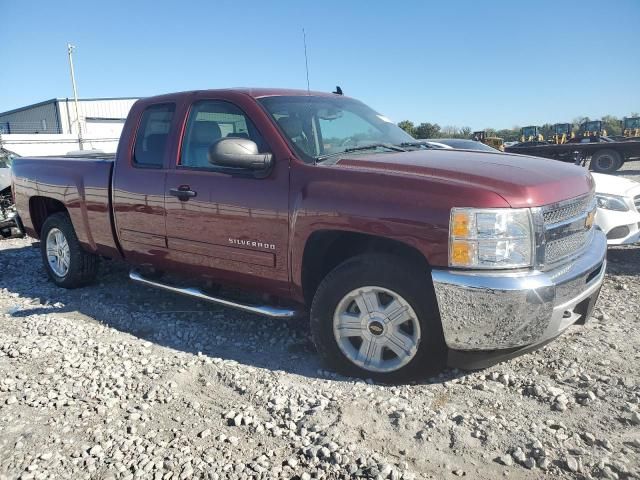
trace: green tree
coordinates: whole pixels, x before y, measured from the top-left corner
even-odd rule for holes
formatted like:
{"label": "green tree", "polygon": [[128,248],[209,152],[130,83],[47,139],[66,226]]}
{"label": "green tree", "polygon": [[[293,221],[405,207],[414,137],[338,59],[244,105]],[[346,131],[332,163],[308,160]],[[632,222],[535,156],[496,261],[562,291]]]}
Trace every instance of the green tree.
{"label": "green tree", "polygon": [[455,138],[458,132],[458,128],[455,126],[443,126],[445,127],[441,127],[440,131],[438,132],[440,138]]}
{"label": "green tree", "polygon": [[606,115],[601,118],[604,128],[609,136],[616,135],[622,135],[622,127],[621,120],[617,117],[610,115]]}
{"label": "green tree", "polygon": [[414,123],[408,120],[403,120],[397,124],[400,128],[415,138],[416,137],[415,132],[415,127]]}
{"label": "green tree", "polygon": [[501,138],[506,142],[511,141],[518,141],[520,137],[520,127],[516,126],[510,129],[503,129],[496,131],[496,135]]}
{"label": "green tree", "polygon": [[574,118],[572,124],[576,127],[574,128],[579,129],[582,123],[590,121],[590,118],[587,116],[582,116]]}
{"label": "green tree", "polygon": [[540,125],[539,131],[542,135],[545,140],[548,140],[553,138],[554,132],[553,125],[549,123],[546,123],[541,126]]}
{"label": "green tree", "polygon": [[426,123],[422,123],[415,128],[415,133],[414,137],[420,139],[437,138],[440,133],[440,127],[438,124]]}

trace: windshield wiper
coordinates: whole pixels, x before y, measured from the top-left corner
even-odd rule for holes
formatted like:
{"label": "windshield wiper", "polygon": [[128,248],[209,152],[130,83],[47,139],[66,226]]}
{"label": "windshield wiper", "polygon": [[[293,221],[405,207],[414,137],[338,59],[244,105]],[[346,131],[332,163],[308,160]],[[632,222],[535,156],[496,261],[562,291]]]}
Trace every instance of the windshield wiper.
{"label": "windshield wiper", "polygon": [[340,152],[336,152],[319,156],[315,158],[317,162],[323,161],[329,158],[336,157],[344,154],[356,152],[361,151],[374,150],[380,148],[385,148],[391,151],[400,152],[407,152],[401,145],[395,145],[387,143],[373,143],[375,144],[370,144],[348,148]]}
{"label": "windshield wiper", "polygon": [[427,142],[421,141],[417,141],[413,142],[404,142],[399,144],[400,147],[427,147],[425,148],[433,149],[434,147]]}

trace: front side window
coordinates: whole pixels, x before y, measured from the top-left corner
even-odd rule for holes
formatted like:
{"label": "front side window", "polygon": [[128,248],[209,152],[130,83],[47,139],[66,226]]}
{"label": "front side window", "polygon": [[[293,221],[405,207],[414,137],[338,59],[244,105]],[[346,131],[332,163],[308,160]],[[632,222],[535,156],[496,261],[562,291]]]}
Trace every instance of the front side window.
{"label": "front side window", "polygon": [[258,145],[258,149],[261,153],[269,151],[263,139],[249,118],[236,106],[226,101],[202,101],[193,105],[189,116],[181,153],[180,165],[184,167],[213,169],[221,168],[209,162],[209,148],[217,141],[223,138],[231,138],[235,137],[250,139]]}
{"label": "front side window", "polygon": [[175,104],[161,104],[149,106],[143,113],[136,138],[133,161],[134,165],[144,167],[161,168],[163,165],[164,157],[171,124],[175,110]]}
{"label": "front side window", "polygon": [[342,97],[302,96],[274,96],[260,99],[261,103],[279,126],[290,142],[306,161],[315,161],[320,157],[347,152],[351,149],[369,145],[382,144],[397,146],[408,143],[415,143],[415,139],[385,117],[359,101]]}

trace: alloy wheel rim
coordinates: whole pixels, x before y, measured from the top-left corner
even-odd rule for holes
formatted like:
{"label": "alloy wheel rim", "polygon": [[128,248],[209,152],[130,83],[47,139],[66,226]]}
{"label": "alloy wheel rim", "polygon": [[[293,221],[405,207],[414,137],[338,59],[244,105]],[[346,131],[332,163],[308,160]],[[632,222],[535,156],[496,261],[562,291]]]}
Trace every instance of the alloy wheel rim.
{"label": "alloy wheel rim", "polygon": [[333,324],[334,337],[342,353],[353,363],[359,367],[372,372],[392,372],[404,367],[415,357],[421,337],[420,325],[416,313],[408,302],[399,294],[391,290],[374,286],[363,286],[346,294],[338,304],[334,313]]}
{"label": "alloy wheel rim", "polygon": [[56,228],[52,228],[49,232],[46,239],[46,252],[49,265],[54,274],[59,277],[63,277],[67,275],[70,265],[70,250],[67,240],[62,231]]}

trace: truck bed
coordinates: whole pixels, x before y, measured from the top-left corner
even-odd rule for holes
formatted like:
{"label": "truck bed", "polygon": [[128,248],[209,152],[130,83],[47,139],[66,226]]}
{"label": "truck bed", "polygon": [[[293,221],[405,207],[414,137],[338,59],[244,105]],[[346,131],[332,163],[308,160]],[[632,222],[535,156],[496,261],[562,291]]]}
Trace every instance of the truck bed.
{"label": "truck bed", "polygon": [[21,212],[29,212],[21,214],[26,231],[30,235],[38,239],[42,223],[39,212],[42,199],[47,198],[66,206],[80,242],[88,251],[111,256],[117,250],[112,229],[113,218],[110,197],[111,181],[115,156],[105,154],[89,154],[83,156],[73,155],[54,157],[23,157],[15,159],[12,166],[12,173],[16,194],[16,204]]}

